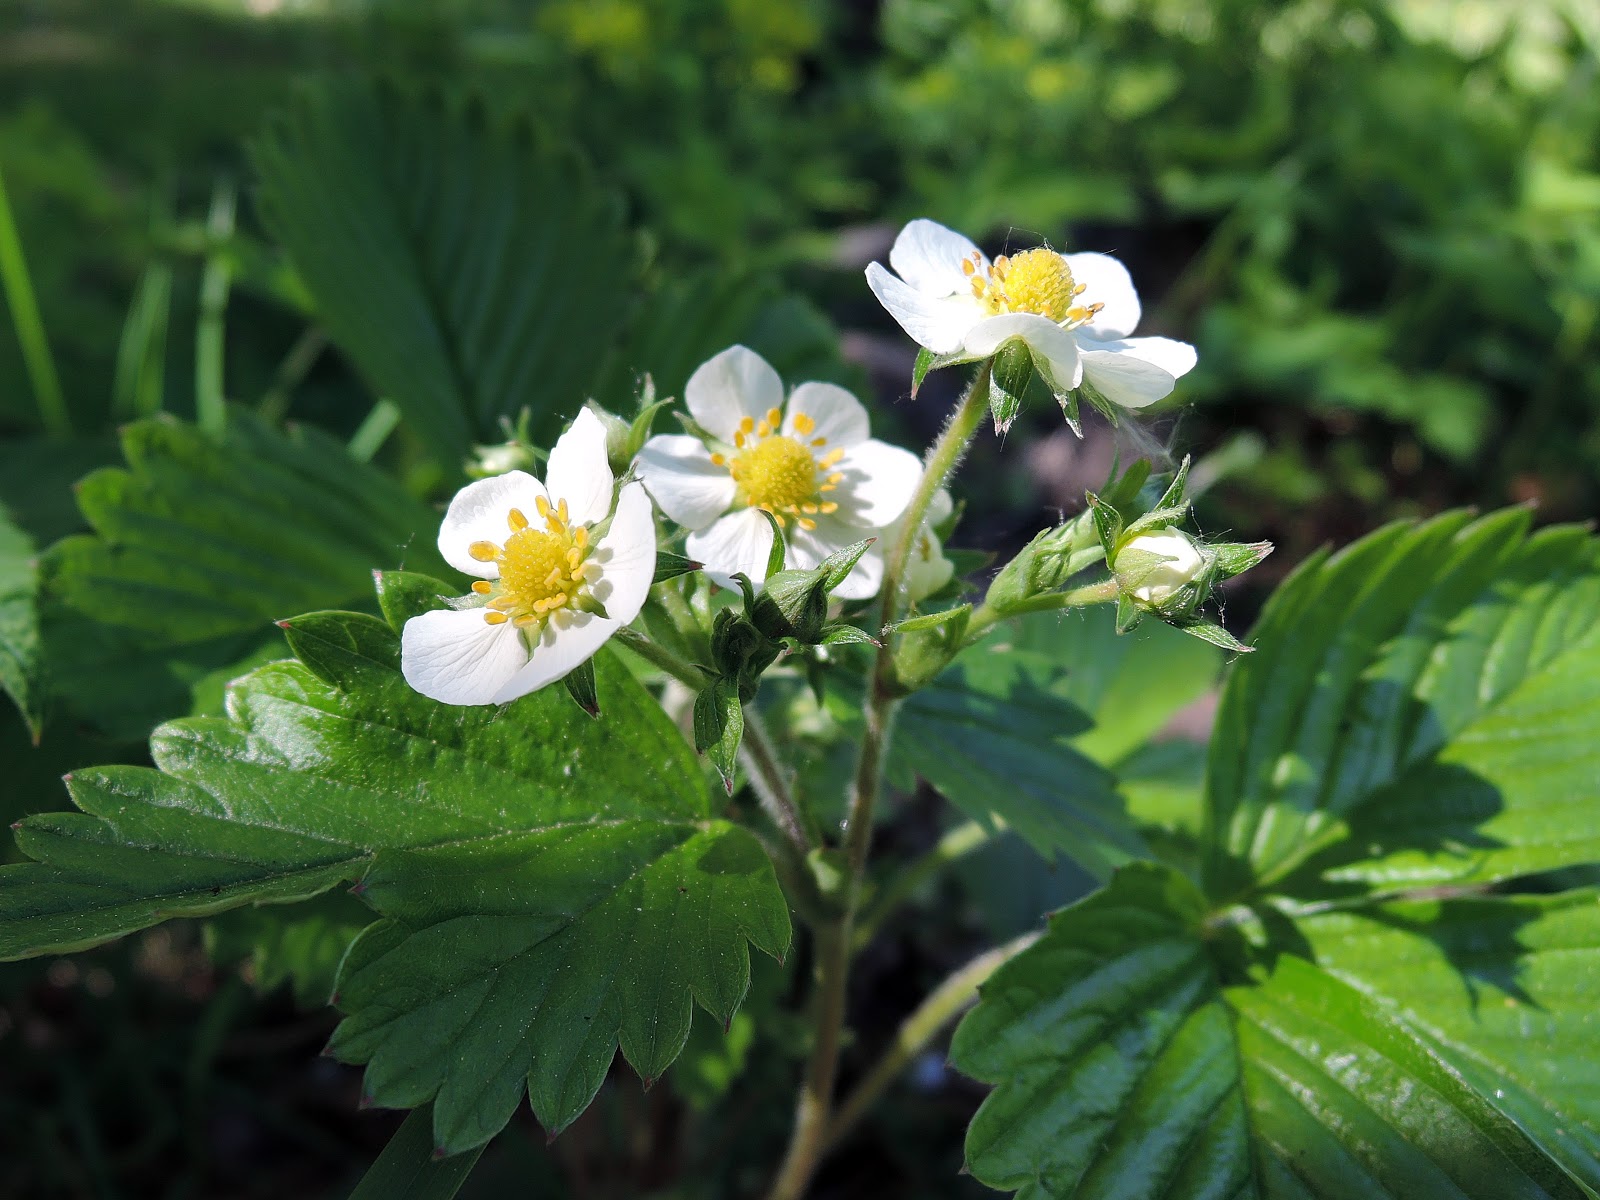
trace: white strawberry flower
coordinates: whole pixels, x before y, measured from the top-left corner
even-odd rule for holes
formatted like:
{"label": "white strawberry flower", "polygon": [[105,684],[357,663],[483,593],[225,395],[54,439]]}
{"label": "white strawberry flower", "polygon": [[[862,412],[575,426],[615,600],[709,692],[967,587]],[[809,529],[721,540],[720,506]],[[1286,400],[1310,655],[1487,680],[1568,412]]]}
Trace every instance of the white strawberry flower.
{"label": "white strawberry flower", "polygon": [[[774,536],[768,513],[784,532],[787,567],[810,569],[834,552],[882,532],[903,513],[921,475],[921,461],[912,453],[871,438],[867,411],[853,395],[837,385],[815,382],[799,384],[786,398],[778,373],[754,351],[736,345],[702,364],[690,378],[683,393],[689,413],[706,436],[667,435],[650,438],[638,455],[636,469],[662,512],[690,531],[684,553],[703,564],[708,578],[725,587],[735,586],[734,574],[742,573],[759,585],[764,578]],[[843,599],[867,599],[877,592],[883,576],[884,539],[881,535],[833,594]]]}
{"label": "white strawberry flower", "polygon": [[1046,382],[1059,397],[1088,383],[1108,402],[1127,409],[1143,408],[1167,396],[1197,361],[1192,345],[1163,337],[1130,337],[1141,316],[1141,306],[1127,269],[1114,257],[1097,253],[1060,254],[1044,246],[990,261],[968,238],[932,221],[918,218],[904,226],[888,255],[894,274],[875,262],[865,270],[869,287],[909,336],[947,363],[989,358],[1013,338],[1025,342]]}
{"label": "white strawberry flower", "polygon": [[613,508],[615,480],[607,461],[605,428],[586,408],[550,452],[545,482],[518,469],[470,484],[453,497],[437,537],[440,553],[451,566],[479,578],[470,595],[451,607],[409,619],[402,634],[402,674],[414,689],[445,704],[476,705],[507,702],[558,680],[593,656],[611,635],[638,615],[655,574],[656,540],[651,502],[639,482],[624,484]]}

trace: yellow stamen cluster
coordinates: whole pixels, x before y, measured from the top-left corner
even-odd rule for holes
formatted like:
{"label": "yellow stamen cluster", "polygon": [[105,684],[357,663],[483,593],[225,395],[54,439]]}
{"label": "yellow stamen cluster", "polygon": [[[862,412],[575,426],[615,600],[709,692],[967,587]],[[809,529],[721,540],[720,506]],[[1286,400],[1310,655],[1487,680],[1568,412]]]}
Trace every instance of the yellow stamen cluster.
{"label": "yellow stamen cluster", "polygon": [[509,533],[503,546],[487,540],[472,543],[467,552],[477,561],[499,565],[499,578],[495,581],[479,581],[473,584],[474,593],[493,596],[483,610],[485,622],[494,625],[509,623],[537,634],[551,616],[563,610],[571,610],[582,589],[599,578],[599,566],[588,561],[591,549],[588,526],[572,524],[565,499],[554,507],[542,496],[537,499],[538,514],[545,526],[537,529],[519,508],[510,509],[507,519]]}
{"label": "yellow stamen cluster", "polygon": [[760,422],[746,416],[733,436],[737,452],[730,457],[719,453],[712,456],[713,464],[727,467],[738,488],[738,498],[749,507],[765,509],[783,526],[792,518],[802,529],[815,529],[815,515],[833,513],[839,504],[823,497],[836,489],[844,473],[832,470],[845,455],[843,447],[824,452],[827,438],[811,436],[816,428],[814,420],[806,414],[796,414],[791,422],[795,437],[781,432],[782,412],[773,407]]}
{"label": "yellow stamen cluster", "polygon": [[1100,304],[1082,306],[1072,303],[1085,289],[1085,285],[1076,284],[1064,256],[1041,246],[1013,256],[1000,255],[985,269],[980,256],[975,254],[962,262],[963,273],[969,278],[973,294],[991,315],[1018,312],[1042,315],[1057,323],[1077,325],[1092,318],[1104,306]]}

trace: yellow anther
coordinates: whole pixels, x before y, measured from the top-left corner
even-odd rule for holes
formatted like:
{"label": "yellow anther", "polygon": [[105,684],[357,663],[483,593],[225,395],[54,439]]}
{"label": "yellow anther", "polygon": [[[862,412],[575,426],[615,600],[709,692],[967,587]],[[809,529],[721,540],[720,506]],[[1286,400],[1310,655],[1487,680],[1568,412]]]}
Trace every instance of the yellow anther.
{"label": "yellow anther", "polygon": [[715,453],[711,455],[711,462],[717,466],[722,466],[726,465],[726,460],[725,456],[719,453]]}
{"label": "yellow anther", "polygon": [[755,427],[755,420],[751,417],[747,416],[742,419],[738,428],[739,431],[747,435],[753,432]]}
{"label": "yellow anther", "polygon": [[744,447],[747,435],[743,431],[739,431],[734,434],[734,442],[736,447],[742,448]]}
{"label": "yellow anther", "polygon": [[497,625],[505,623],[509,618],[505,612],[494,610],[485,610],[484,617],[485,622],[491,625]]}
{"label": "yellow anther", "polygon": [[782,418],[782,414],[779,408],[774,407],[768,410],[765,417],[765,420],[768,426],[774,429],[778,428],[781,424]]}
{"label": "yellow anther", "polygon": [[806,413],[797,413],[792,416],[792,422],[794,430],[803,437],[811,434],[816,427],[814,419]]}
{"label": "yellow anther", "polygon": [[527,527],[529,523],[523,512],[518,508],[510,508],[508,515],[507,522],[510,529],[514,532],[519,531]]}
{"label": "yellow anther", "polygon": [[827,444],[827,439],[824,437],[819,437],[811,440],[809,444],[813,447],[821,447]]}
{"label": "yellow anther", "polygon": [[576,547],[583,549],[587,547],[589,542],[589,532],[587,526],[579,526],[573,533],[573,540]]}
{"label": "yellow anther", "polygon": [[473,592],[480,594],[487,594],[491,592],[493,588],[493,584],[488,581],[482,580],[473,582],[471,586]]}
{"label": "yellow anther", "polygon": [[772,428],[766,420],[762,420],[756,427],[755,431],[758,438],[766,438],[773,432]]}
{"label": "yellow anther", "polygon": [[1082,322],[1078,310],[1072,308],[1072,299],[1084,289],[1075,282],[1064,257],[1048,248],[1040,247],[1023,252],[1013,257],[1003,255],[996,258],[986,273],[970,271],[973,294],[991,315],[1018,312],[1039,314],[1059,323],[1069,321]]}
{"label": "yellow anther", "polygon": [[961,268],[964,274],[970,277],[974,275],[979,270],[980,261],[976,255],[974,255],[963,260],[961,264]]}
{"label": "yellow anther", "polygon": [[566,524],[570,522],[570,518],[568,504],[565,498],[559,501],[558,513],[561,523]]}
{"label": "yellow anther", "polygon": [[469,545],[468,550],[470,557],[481,562],[493,562],[500,558],[502,553],[500,547],[489,541],[475,541]]}
{"label": "yellow anther", "polygon": [[834,501],[826,501],[819,504],[818,508],[820,513],[825,514],[830,514],[837,511],[839,507],[838,503]]}
{"label": "yellow anther", "polygon": [[529,613],[525,613],[512,618],[512,623],[519,628],[524,628],[534,623],[537,618],[534,614]]}
{"label": "yellow anther", "polygon": [[833,466],[841,460],[845,454],[844,448],[836,448],[820,458],[818,463],[824,468]]}
{"label": "yellow anther", "polygon": [[830,485],[836,485],[844,479],[844,473],[840,472],[836,472],[829,475],[825,481]]}
{"label": "yellow anther", "polygon": [[539,496],[536,501],[536,508],[541,518],[548,518],[551,511],[551,506],[548,500],[545,496]]}
{"label": "yellow anther", "polygon": [[816,529],[816,521],[808,517],[800,517],[797,522],[801,528],[808,531]]}
{"label": "yellow anther", "polygon": [[800,506],[800,511],[807,515],[815,515],[818,511],[818,505],[814,503],[805,503]]}

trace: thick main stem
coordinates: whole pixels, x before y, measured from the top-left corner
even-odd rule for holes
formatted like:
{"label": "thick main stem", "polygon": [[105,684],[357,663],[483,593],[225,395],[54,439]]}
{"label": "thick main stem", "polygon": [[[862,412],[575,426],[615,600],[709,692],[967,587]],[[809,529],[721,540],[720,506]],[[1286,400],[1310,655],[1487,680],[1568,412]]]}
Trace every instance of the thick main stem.
{"label": "thick main stem", "polygon": [[[887,636],[879,649],[864,706],[864,732],[845,830],[846,887],[840,917],[816,929],[816,985],[813,1010],[815,1038],[798,1099],[791,1140],[768,1200],[801,1200],[827,1144],[845,1015],[853,925],[871,839],[873,812],[882,783],[883,761],[899,696],[893,662],[893,638]],[[906,511],[901,535],[888,550],[881,593],[882,627],[887,630],[900,615],[904,572],[933,497],[955,469],[988,410],[991,363],[986,361],[926,458],[923,473]]]}

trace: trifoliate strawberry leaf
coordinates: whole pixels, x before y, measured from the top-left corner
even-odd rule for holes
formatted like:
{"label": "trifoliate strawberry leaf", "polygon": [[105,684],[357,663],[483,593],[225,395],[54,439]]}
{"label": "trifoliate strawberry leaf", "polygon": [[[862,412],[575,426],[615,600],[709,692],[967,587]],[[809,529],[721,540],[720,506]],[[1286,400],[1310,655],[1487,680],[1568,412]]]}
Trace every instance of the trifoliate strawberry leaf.
{"label": "trifoliate strawberry leaf", "polygon": [[[1501,1197],[1583,1199],[1600,1179],[1589,1156],[1594,1134],[1560,1127],[1592,1122],[1592,1100],[1572,1081],[1523,1107],[1498,1087],[1496,1059],[1474,1059],[1470,996],[1448,989],[1437,949],[1422,982],[1407,977],[1406,963],[1430,958],[1424,943],[1441,931],[1497,983],[1485,1001],[1516,993],[1512,981],[1534,983],[1538,991],[1516,995],[1534,1013],[1561,1008],[1562,1016],[1495,1018],[1499,1030],[1523,1030],[1512,1067],[1525,1082],[1552,1079],[1571,1058],[1564,1032],[1583,1033],[1589,1007],[1576,997],[1600,966],[1600,921],[1587,914],[1577,934],[1566,902],[1535,902],[1524,913],[1535,938],[1580,952],[1563,963],[1552,956],[1527,972],[1523,937],[1507,937],[1509,921],[1471,922],[1478,936],[1442,928],[1437,912],[1385,905],[1356,920],[1363,936],[1387,942],[1378,955],[1352,954],[1357,971],[1382,957],[1375,974],[1361,977],[1309,961],[1303,935],[1286,919],[1261,926],[1253,953],[1226,922],[1209,917],[1201,893],[1171,870],[1142,863],[1119,871],[1108,886],[1053,918],[1045,937],[997,971],[956,1033],[950,1056],[958,1068],[997,1087],[975,1115],[965,1143],[969,1168],[980,1181],[1033,1200],[1215,1200],[1347,1200],[1488,1200]],[[1463,1036],[1463,1046],[1428,1028],[1430,1019]],[[1328,944],[1349,931],[1327,928]],[[1317,939],[1317,917],[1304,930]]]}
{"label": "trifoliate strawberry leaf", "polygon": [[201,915],[247,903],[298,900],[359,877],[366,901],[387,918],[357,941],[343,967],[339,1001],[350,1017],[337,1038],[341,1055],[372,1063],[367,1092],[379,1104],[410,1107],[434,1097],[437,1144],[454,1153],[481,1143],[504,1125],[526,1085],[546,1126],[562,1128],[588,1103],[618,1042],[643,1075],[659,1075],[686,1037],[691,997],[726,1022],[748,986],[747,940],[775,956],[788,948],[788,911],[764,853],[749,834],[716,818],[692,750],[652,696],[608,653],[595,660],[606,714],[593,721],[553,687],[501,707],[443,707],[410,690],[398,672],[399,637],[375,617],[323,612],[286,622],[303,660],[262,667],[230,689],[227,719],[190,719],[160,727],[151,741],[157,769],[122,767],[74,772],[68,785],[82,812],[31,817],[18,828],[18,845],[37,861],[0,869],[0,958],[86,947],[175,915]]}
{"label": "trifoliate strawberry leaf", "polygon": [[1475,520],[1465,512],[1387,527],[1333,556],[1309,560],[1273,597],[1252,639],[1258,653],[1236,663],[1222,699],[1209,765],[1210,844],[1206,872],[1210,894],[1227,899],[1264,884],[1301,896],[1316,887],[1400,889],[1421,884],[1485,881],[1600,860],[1600,829],[1592,818],[1600,771],[1593,716],[1600,708],[1600,547],[1583,528],[1557,527],[1528,534],[1529,512],[1516,508]]}
{"label": "trifoliate strawberry leaf", "polygon": [[108,731],[143,738],[158,719],[190,711],[193,692],[211,672],[232,666],[267,642],[280,647],[270,623],[300,611],[369,601],[372,569],[410,562],[427,569],[439,563],[432,544],[438,516],[381,472],[351,459],[341,444],[312,428],[275,432],[249,413],[234,409],[221,437],[164,416],[126,426],[121,437],[128,467],[103,468],[88,476],[78,489],[78,502],[93,531],[57,542],[41,559],[44,644],[53,683],[71,707]]}
{"label": "trifoliate strawberry leaf", "polygon": [[463,103],[382,84],[334,86],[304,91],[255,146],[263,218],[292,260],[331,336],[380,395],[391,399],[451,471],[469,454],[473,442],[502,441],[498,420],[532,403],[536,429],[548,430],[558,403],[576,404],[594,381],[638,292],[638,256],[623,223],[621,197],[596,183],[588,164],[522,119],[500,119],[479,99]]}

